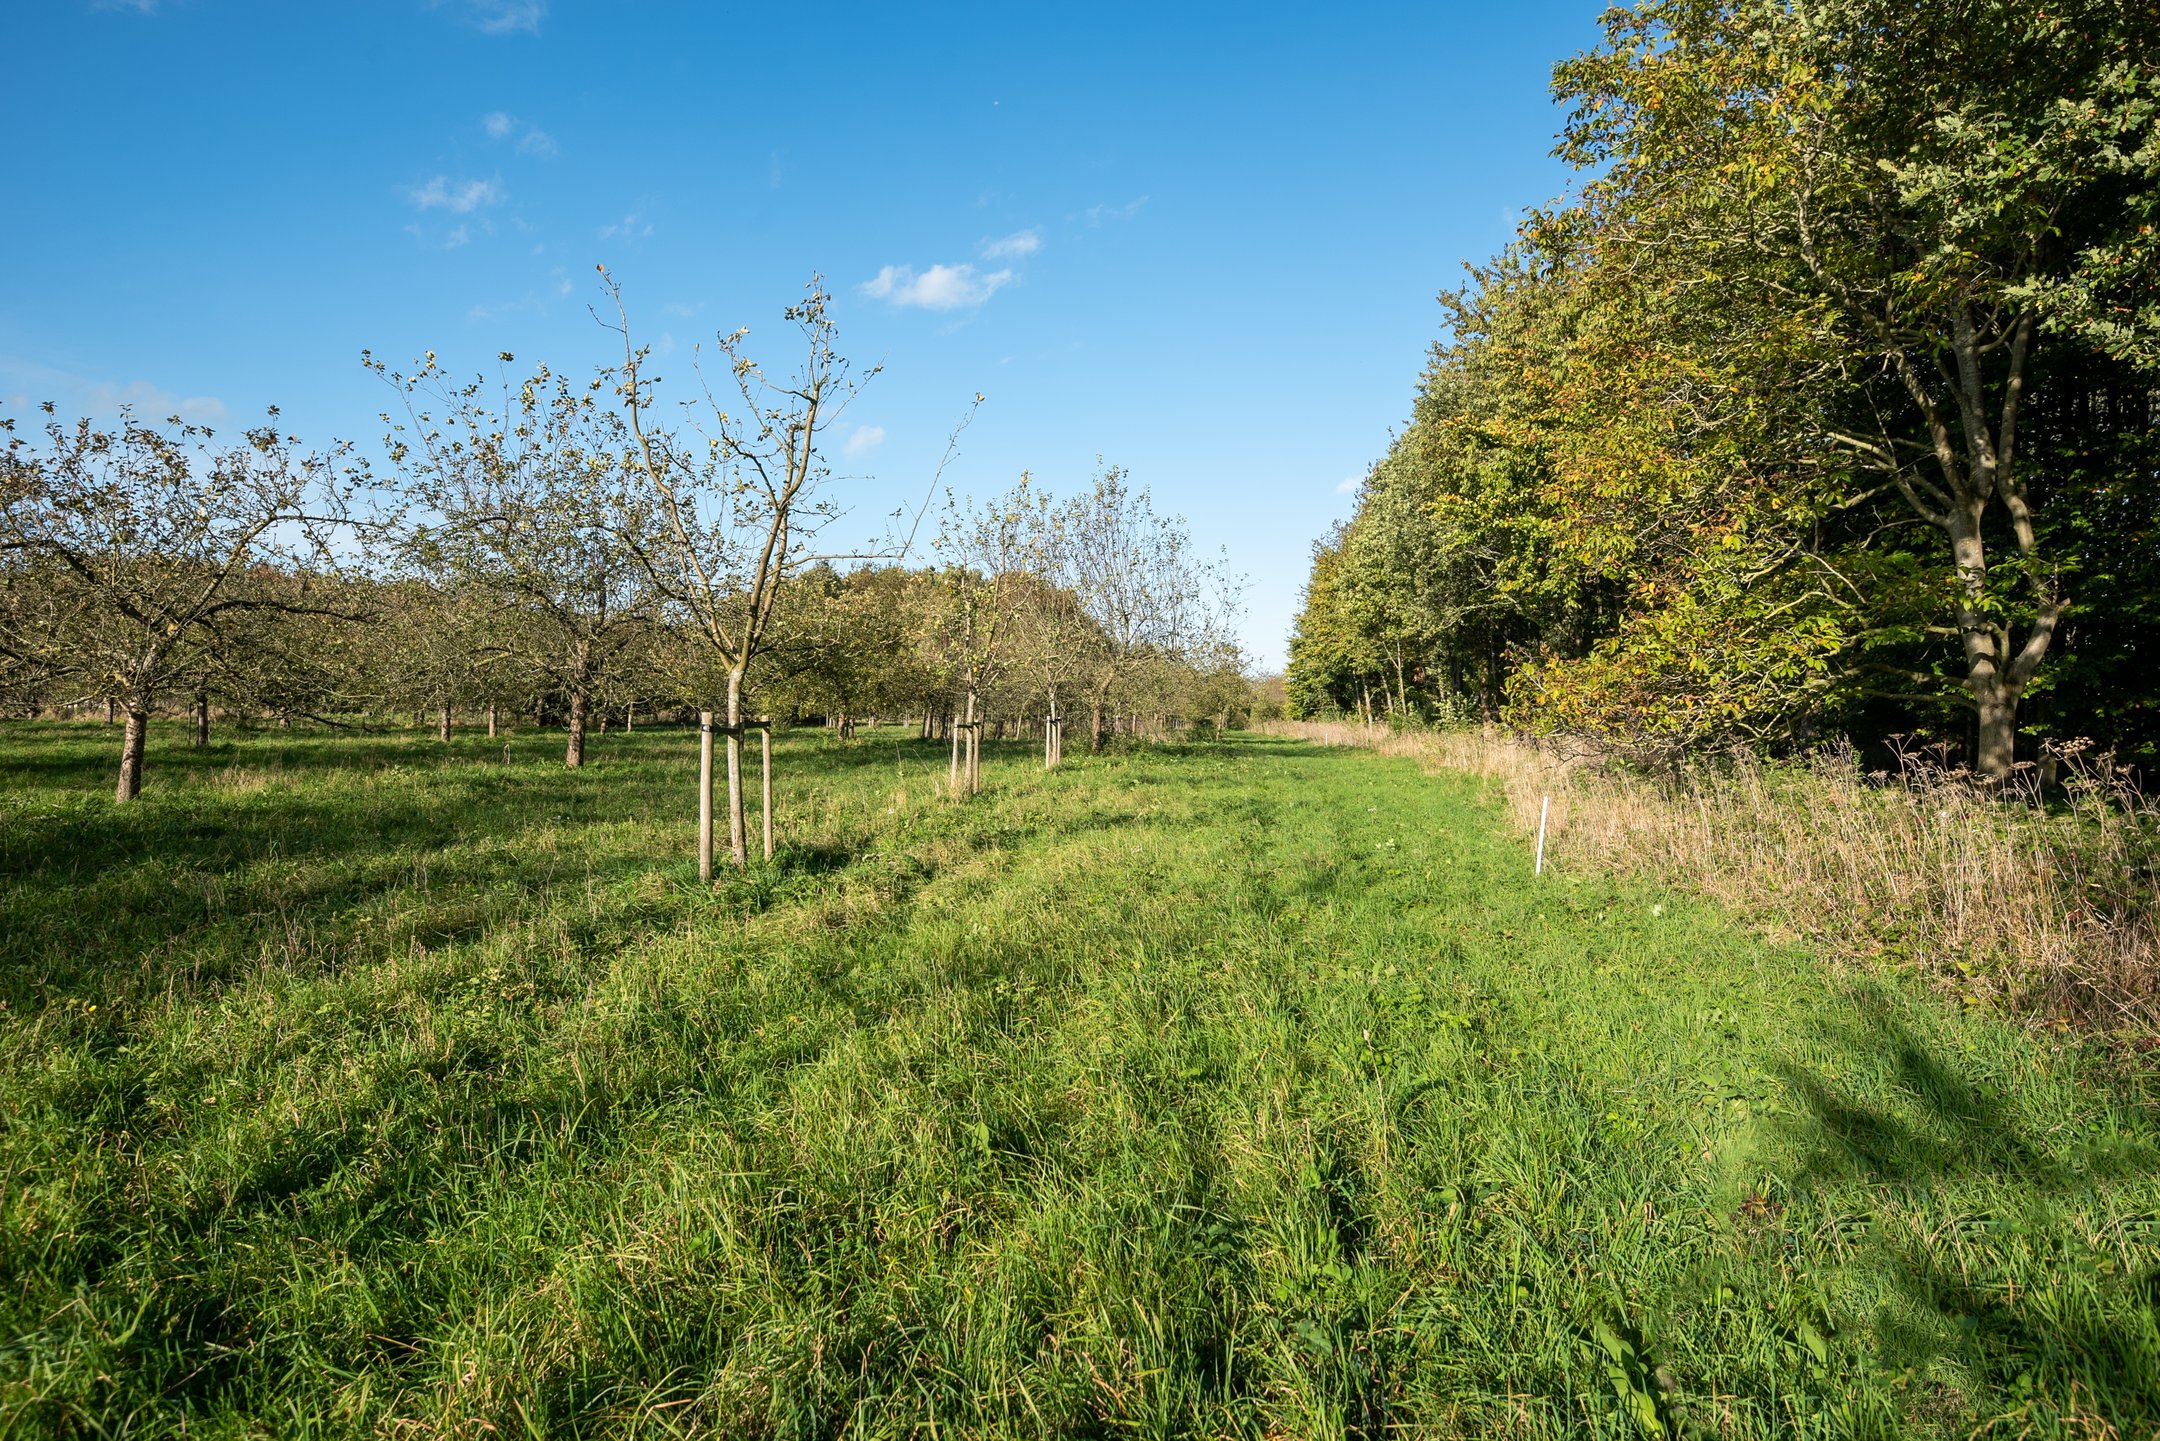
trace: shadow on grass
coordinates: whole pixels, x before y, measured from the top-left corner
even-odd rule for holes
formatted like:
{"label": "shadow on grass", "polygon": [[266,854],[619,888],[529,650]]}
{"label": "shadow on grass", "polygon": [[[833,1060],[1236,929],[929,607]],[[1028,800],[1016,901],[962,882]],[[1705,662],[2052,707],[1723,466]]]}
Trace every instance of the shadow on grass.
{"label": "shadow on grass", "polygon": [[[1901,1291],[1928,1316],[1998,1396],[2021,1398],[2012,1414],[2030,1434],[2065,1434],[2102,1417],[2122,1435],[2160,1435],[2160,1272],[2124,1273],[2100,1243],[2082,1257],[2071,1243],[2033,1252],[2056,1226],[2038,1220],[2064,1206],[2105,1216],[2109,1183],[2136,1183],[2160,1170],[2160,1151],[2147,1140],[2087,1144],[2084,1137],[2034,1136],[2015,1098],[1930,1045],[1884,990],[1868,984],[1852,991],[1853,1016],[1836,1034],[1850,1058],[1844,1074],[1887,1080],[1887,1097],[1866,1100],[1856,1084],[1788,1065],[1782,1075],[1800,1110],[1794,1129],[1802,1160],[1800,1186],[1890,1188],[1902,1210],[1941,1213],[1907,1235],[1882,1235],[1868,1247]],[[1941,1343],[1912,1334],[1892,1346],[1922,1360]],[[2123,1091],[2114,1097],[2131,1113],[2146,1112],[2151,1098]]]}

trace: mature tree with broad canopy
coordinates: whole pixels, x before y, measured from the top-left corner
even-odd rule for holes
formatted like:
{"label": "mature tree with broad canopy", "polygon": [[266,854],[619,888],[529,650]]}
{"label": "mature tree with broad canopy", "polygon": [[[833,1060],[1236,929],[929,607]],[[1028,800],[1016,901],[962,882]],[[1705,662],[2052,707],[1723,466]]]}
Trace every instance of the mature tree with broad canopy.
{"label": "mature tree with broad canopy", "polygon": [[9,587],[31,590],[0,610],[0,650],[79,700],[111,698],[125,717],[115,794],[123,802],[141,794],[148,723],[159,698],[178,687],[192,692],[206,670],[233,659],[240,615],[331,615],[314,577],[336,571],[346,560],[331,542],[349,520],[355,478],[338,453],[310,454],[278,427],[274,409],[263,424],[246,431],[239,443],[218,446],[210,429],[170,420],[162,428],[125,414],[115,428],[48,420],[39,445],[2,420],[7,443],[0,453],[0,562],[10,570]]}
{"label": "mature tree with broad canopy", "polygon": [[583,765],[592,710],[613,668],[653,621],[657,599],[639,559],[656,539],[652,498],[622,483],[639,459],[633,436],[600,378],[580,387],[542,366],[521,380],[451,382],[430,352],[412,374],[402,374],[367,356],[365,364],[399,393],[403,418],[386,412],[388,454],[402,474],[416,521],[401,550],[408,569],[434,586],[444,618],[461,622],[426,647],[431,653],[454,647],[433,670],[445,739],[452,701],[479,689],[487,669],[519,669],[562,697],[567,711],[566,767]]}
{"label": "mature tree with broad canopy", "polygon": [[1855,400],[1847,424],[1820,436],[1856,470],[1881,475],[1943,540],[1948,600],[1977,728],[1977,769],[1998,779],[2012,768],[2018,707],[2073,605],[2039,511],[2064,478],[2037,473],[2019,434],[2037,357],[2051,345],[2076,344],[2149,366],[2160,349],[2160,9],[2105,0],[2029,5],[1871,0],[1660,0],[1607,15],[1605,46],[1559,68],[1557,90],[1574,108],[1561,153],[1598,173],[1576,213],[1603,249],[1637,253],[1708,304],[1730,290],[1771,293],[1838,352]]}

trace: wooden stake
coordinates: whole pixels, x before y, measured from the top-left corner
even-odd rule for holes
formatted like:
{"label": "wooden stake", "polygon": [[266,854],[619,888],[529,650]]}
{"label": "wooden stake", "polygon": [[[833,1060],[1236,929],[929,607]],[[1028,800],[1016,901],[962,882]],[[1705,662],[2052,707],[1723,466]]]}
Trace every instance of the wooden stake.
{"label": "wooden stake", "polygon": [[1536,858],[1534,868],[1534,875],[1542,875],[1542,858],[1546,840],[1547,818],[1549,810],[1549,794],[1541,799],[1541,813],[1536,848]]}
{"label": "wooden stake", "polygon": [[713,743],[714,713],[709,710],[700,710],[699,832],[698,851],[700,881],[709,883],[713,877],[714,843],[713,811],[714,789]]}
{"label": "wooden stake", "polygon": [[772,779],[771,724],[768,716],[760,721],[762,787],[761,810],[764,859],[769,862],[774,856],[774,829]]}

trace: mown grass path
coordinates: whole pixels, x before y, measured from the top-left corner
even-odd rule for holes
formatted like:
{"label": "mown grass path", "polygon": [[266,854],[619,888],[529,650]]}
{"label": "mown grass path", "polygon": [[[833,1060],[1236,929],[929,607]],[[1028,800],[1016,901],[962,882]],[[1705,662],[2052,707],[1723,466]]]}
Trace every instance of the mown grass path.
{"label": "mown grass path", "polygon": [[969,807],[936,799],[939,751],[887,733],[845,748],[794,736],[781,747],[786,855],[711,894],[690,883],[684,827],[691,745],[677,731],[602,738],[584,774],[552,766],[553,736],[499,742],[259,736],[191,755],[160,734],[143,803],[118,809],[102,797],[109,737],[98,727],[0,727],[0,1430],[12,1435],[1971,1435],[2150,1435],[2160,1430],[2160,1127],[2152,1082],[2088,1050],[1761,942],[1683,896],[1563,871],[1532,881],[1526,848],[1474,785],[1370,754],[1257,739],[1087,759],[1047,778],[1014,746]]}

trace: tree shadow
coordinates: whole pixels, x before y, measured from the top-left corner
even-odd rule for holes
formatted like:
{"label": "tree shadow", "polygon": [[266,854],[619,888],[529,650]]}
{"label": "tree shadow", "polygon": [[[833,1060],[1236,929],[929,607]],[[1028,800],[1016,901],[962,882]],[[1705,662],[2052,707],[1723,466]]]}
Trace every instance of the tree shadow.
{"label": "tree shadow", "polygon": [[[2101,1245],[2080,1262],[2078,1227],[2064,1227],[2060,1209],[2105,1211],[2112,1183],[2142,1184],[2160,1169],[2160,1150],[2148,1136],[2102,1140],[2056,1126],[2037,1134],[2014,1094],[1962,1066],[1922,1034],[1900,1001],[1872,983],[1853,989],[1851,1016],[1830,1031],[1849,1058],[1840,1075],[1884,1082],[1874,1095],[1861,1094],[1864,1084],[1788,1064],[1779,1070],[1798,1108],[1787,1129],[1801,1160],[1796,1190],[1835,1192],[1832,1206],[1879,1205],[1927,1218],[1905,1226],[1871,1227],[1861,1246],[1921,1314],[1934,1317],[1968,1366],[1997,1392],[1990,1405],[2021,1405],[2027,1429],[2040,1434],[2084,1416],[2103,1416],[2123,1434],[2160,1435],[2159,1270],[2118,1269]],[[1878,1337],[1889,1351],[1931,1355],[1942,1343],[1914,1330]],[[2146,1113],[2150,1097],[2118,1089],[2090,1070],[2080,1082],[2110,1089],[2129,1112]]]}

